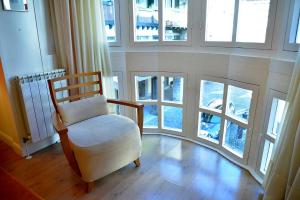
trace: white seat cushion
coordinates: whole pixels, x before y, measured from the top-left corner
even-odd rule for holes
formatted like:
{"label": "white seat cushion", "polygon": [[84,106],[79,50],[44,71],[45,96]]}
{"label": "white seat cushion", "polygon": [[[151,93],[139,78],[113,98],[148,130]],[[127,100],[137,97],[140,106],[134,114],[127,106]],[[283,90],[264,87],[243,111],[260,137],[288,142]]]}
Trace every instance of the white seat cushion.
{"label": "white seat cushion", "polygon": [[100,96],[96,96],[72,102],[60,104],[58,106],[59,112],[65,125],[66,126],[94,117],[101,115],[103,115],[108,114],[107,103],[105,96],[101,95]]}
{"label": "white seat cushion", "polygon": [[68,126],[68,135],[71,147],[73,150],[81,172],[83,181],[94,181],[122,167],[140,157],[141,153],[141,141],[139,129],[136,123],[129,118],[117,115],[102,115],[82,121],[72,125]]}

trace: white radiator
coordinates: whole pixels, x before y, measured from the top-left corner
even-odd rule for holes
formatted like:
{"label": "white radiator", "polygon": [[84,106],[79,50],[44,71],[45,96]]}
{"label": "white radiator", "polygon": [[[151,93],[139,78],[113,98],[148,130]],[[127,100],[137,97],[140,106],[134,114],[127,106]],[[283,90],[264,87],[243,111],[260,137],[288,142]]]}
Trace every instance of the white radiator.
{"label": "white radiator", "polygon": [[[26,122],[28,135],[32,143],[35,143],[45,139],[55,134],[55,131],[52,124],[52,114],[54,110],[49,91],[48,87],[47,80],[55,77],[59,77],[65,75],[65,70],[56,70],[51,72],[47,72],[31,75],[24,76],[20,76],[16,78],[20,93],[21,101],[23,105],[23,114]],[[66,80],[58,82],[59,86],[66,86]],[[58,94],[62,97],[68,96],[67,92],[62,92],[64,93]]]}

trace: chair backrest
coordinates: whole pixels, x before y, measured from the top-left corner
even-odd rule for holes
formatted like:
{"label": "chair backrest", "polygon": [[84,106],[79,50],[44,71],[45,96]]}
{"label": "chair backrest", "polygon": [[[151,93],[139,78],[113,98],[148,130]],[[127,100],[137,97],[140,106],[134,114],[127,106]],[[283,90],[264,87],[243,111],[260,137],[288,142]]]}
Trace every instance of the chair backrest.
{"label": "chair backrest", "polygon": [[[83,73],[72,75],[68,75],[48,80],[48,84],[52,101],[55,109],[59,114],[58,104],[64,102],[70,102],[80,100],[80,99],[89,97],[94,96],[98,94],[103,95],[102,81],[101,72],[99,71],[97,72],[93,72]],[[57,93],[65,91],[69,92],[67,97],[57,98]],[[66,81],[67,85],[68,86],[61,86],[61,84],[56,84],[56,82],[60,82],[62,81]],[[86,91],[86,88],[92,88],[92,90],[90,90]],[[75,94],[71,91],[78,91]]]}

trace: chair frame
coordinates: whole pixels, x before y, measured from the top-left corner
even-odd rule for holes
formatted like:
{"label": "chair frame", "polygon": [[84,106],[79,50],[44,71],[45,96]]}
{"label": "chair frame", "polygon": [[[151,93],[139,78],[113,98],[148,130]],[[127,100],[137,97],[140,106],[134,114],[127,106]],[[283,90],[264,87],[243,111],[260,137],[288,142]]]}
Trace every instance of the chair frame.
{"label": "chair frame", "polygon": [[[72,75],[68,75],[47,80],[50,92],[51,99],[53,103],[55,110],[53,114],[53,125],[55,129],[59,135],[64,153],[67,159],[69,164],[76,174],[81,177],[81,173],[73,151],[70,146],[68,135],[68,130],[63,123],[58,107],[59,103],[68,101],[70,102],[79,100],[83,97],[89,97],[93,96],[97,94],[103,95],[102,82],[101,72],[100,71],[94,72],[83,73]],[[137,123],[140,130],[141,137],[143,132],[143,111],[144,105],[136,102],[130,101],[107,99],[108,103],[120,105],[135,108],[137,112]],[[94,86],[99,85],[99,89],[95,91],[91,91],[83,93],[82,94],[78,93],[74,95],[71,95],[71,91],[75,89],[78,91],[82,87],[90,86]],[[77,84],[72,84],[65,87],[61,87],[55,88],[55,82],[65,80],[69,83],[73,80]],[[79,83],[79,78],[91,77],[95,76],[99,79],[96,81],[92,81],[83,83]],[[55,93],[65,91],[67,90],[69,94],[68,97],[57,99]],[[87,182],[86,185],[87,192],[91,191],[91,190],[95,182]],[[139,158],[133,161],[137,168],[140,166],[140,162]]]}

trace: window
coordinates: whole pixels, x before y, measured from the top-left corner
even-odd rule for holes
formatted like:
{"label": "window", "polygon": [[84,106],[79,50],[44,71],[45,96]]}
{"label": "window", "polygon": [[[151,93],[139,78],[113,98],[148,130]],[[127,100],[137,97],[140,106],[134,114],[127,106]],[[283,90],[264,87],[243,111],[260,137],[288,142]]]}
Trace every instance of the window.
{"label": "window", "polygon": [[135,97],[136,101],[141,102],[145,105],[144,108],[144,128],[157,129],[162,129],[168,132],[173,133],[178,133],[182,132],[183,128],[183,104],[184,100],[183,95],[184,80],[183,76],[171,73],[169,74],[161,73],[157,73],[150,75],[146,73],[144,74],[139,74],[134,76],[135,84]]}
{"label": "window", "polygon": [[174,41],[188,41],[188,0],[133,0],[133,11],[134,42],[151,42]]}
{"label": "window", "polygon": [[262,161],[261,160],[260,172],[264,174],[266,174],[271,158],[273,150],[274,143],[270,142],[269,140],[265,140],[263,148]]}
{"label": "window", "polygon": [[[113,76],[113,82],[114,94],[116,99],[119,99],[119,80],[118,76]],[[115,105],[115,109],[114,109],[117,114],[120,114],[120,107],[119,105]]]}
{"label": "window", "polygon": [[183,107],[182,109],[183,103],[183,82],[184,78],[177,76],[161,76],[161,82],[162,100],[161,105],[162,103],[162,129],[173,130],[178,132],[182,132],[183,126],[182,127],[183,115]]}
{"label": "window", "polygon": [[157,76],[135,76],[136,99],[137,101],[141,101],[145,104],[144,111],[144,128],[158,128],[158,111],[156,101],[157,103],[157,91],[158,87]]}
{"label": "window", "polygon": [[187,39],[187,29],[188,23],[187,25],[188,7],[187,0],[165,0],[163,5],[164,7],[163,14],[163,18],[164,40],[167,41],[186,41]]}
{"label": "window", "polygon": [[268,126],[267,132],[268,134],[273,136],[276,137],[280,132],[283,119],[283,115],[286,102],[286,101],[276,98],[274,98],[272,102],[271,112],[270,114]]}
{"label": "window", "polygon": [[[123,72],[118,71],[114,71],[113,74],[113,83],[114,93],[115,99],[120,99],[124,98],[123,91],[122,82],[123,84],[122,73]],[[124,107],[119,105],[109,104],[109,106],[110,110],[111,110],[117,114],[124,114]]]}
{"label": "window", "polygon": [[200,85],[199,111],[198,120],[198,137],[205,142],[211,142],[222,149],[231,153],[239,158],[246,160],[246,151],[248,139],[250,134],[249,129],[252,123],[252,107],[254,99],[256,99],[256,93],[253,92],[257,90],[254,86],[237,82],[228,83],[224,80],[201,80]]}
{"label": "window", "polygon": [[205,34],[205,44],[208,45],[240,47],[270,47],[271,37],[267,35],[268,30],[273,26],[274,17],[274,13],[269,10],[275,6],[270,5],[276,1],[270,0],[226,0],[228,1],[220,0],[206,0],[206,11]]}
{"label": "window", "polygon": [[113,45],[116,44],[118,44],[120,40],[119,31],[119,19],[118,14],[119,16],[119,11],[118,0],[102,0],[102,4],[104,13],[105,25],[105,29],[107,38],[107,42],[108,42]]}
{"label": "window", "polygon": [[288,30],[286,33],[285,39],[284,50],[297,51],[298,51],[299,46],[300,42],[300,0],[291,0],[289,14],[287,29]]}
{"label": "window", "polygon": [[262,176],[265,175],[269,165],[272,156],[274,145],[276,141],[276,139],[280,137],[279,136],[283,123],[284,118],[284,114],[286,103],[285,98],[285,94],[277,91],[271,90],[269,94],[266,113],[264,129],[264,133],[262,139],[260,150],[260,158],[261,158],[260,162],[258,166],[258,170]]}

